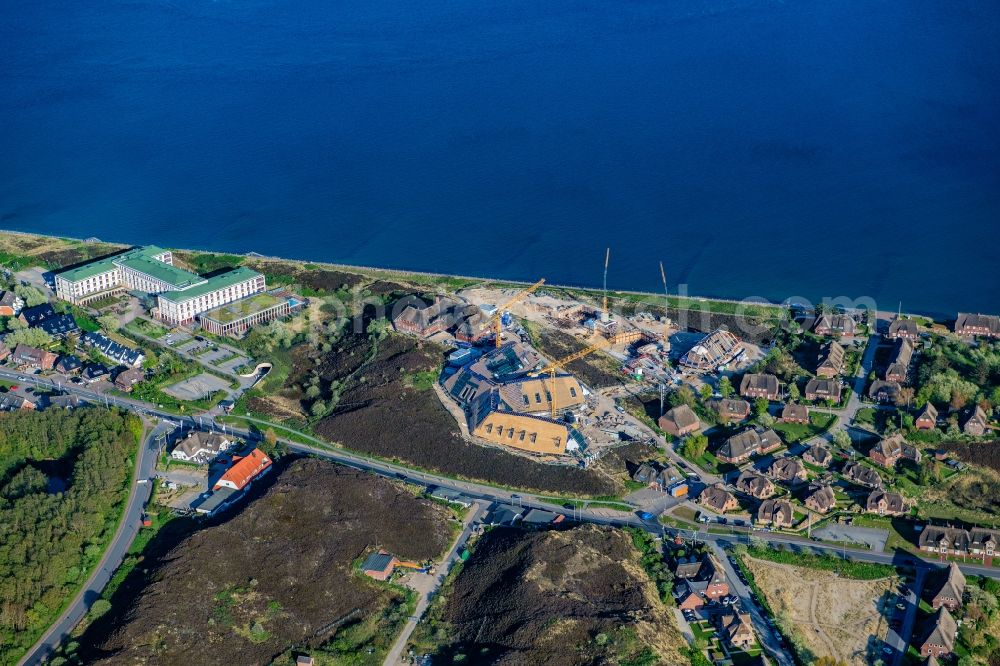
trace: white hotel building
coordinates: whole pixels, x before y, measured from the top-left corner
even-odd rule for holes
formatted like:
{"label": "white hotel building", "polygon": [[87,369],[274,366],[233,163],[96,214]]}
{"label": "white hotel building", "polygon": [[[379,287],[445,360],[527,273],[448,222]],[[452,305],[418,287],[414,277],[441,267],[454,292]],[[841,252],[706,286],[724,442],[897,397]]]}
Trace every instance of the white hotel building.
{"label": "white hotel building", "polygon": [[78,305],[126,291],[138,291],[157,295],[158,304],[153,315],[172,325],[192,323],[196,316],[211,309],[265,290],[265,277],[243,266],[207,279],[173,265],[172,252],[153,246],[145,246],[59,273],[55,275],[56,294],[60,298]]}

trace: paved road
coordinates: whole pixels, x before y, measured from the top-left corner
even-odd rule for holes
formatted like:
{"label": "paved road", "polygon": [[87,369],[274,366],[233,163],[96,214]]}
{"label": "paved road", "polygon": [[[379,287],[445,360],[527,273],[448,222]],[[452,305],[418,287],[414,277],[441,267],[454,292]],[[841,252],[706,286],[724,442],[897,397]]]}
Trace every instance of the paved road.
{"label": "paved road", "polygon": [[121,522],[112,540],[94,571],[84,586],[57,620],[21,660],[20,665],[39,664],[46,660],[84,616],[107,584],[113,573],[120,565],[139,529],[144,507],[150,496],[152,487],[148,480],[153,469],[159,448],[158,438],[170,430],[171,426],[161,423],[150,431],[141,444],[134,472],[134,477],[127,505]]}
{"label": "paved road", "polygon": [[914,583],[909,588],[907,595],[905,595],[906,613],[901,628],[897,631],[890,629],[887,641],[895,651],[892,662],[893,666],[902,666],[908,646],[914,630],[919,603],[928,570],[920,567],[917,571]]}
{"label": "paved road", "polygon": [[754,593],[741,582],[727,554],[718,543],[713,543],[712,548],[724,570],[732,593],[739,597],[741,609],[750,614],[753,626],[765,651],[778,662],[779,666],[796,666],[793,657],[780,647],[781,638],[773,627],[767,623],[765,615],[756,602]]}
{"label": "paved road", "polygon": [[411,634],[416,627],[430,603],[431,599],[443,583],[452,566],[459,558],[460,549],[464,547],[472,531],[475,524],[484,508],[479,502],[474,502],[467,512],[464,523],[464,528],[455,540],[449,550],[442,558],[436,568],[432,587],[426,593],[419,596],[413,615],[408,618],[406,623],[384,661],[382,666],[395,666],[407,663],[403,657],[403,652]]}

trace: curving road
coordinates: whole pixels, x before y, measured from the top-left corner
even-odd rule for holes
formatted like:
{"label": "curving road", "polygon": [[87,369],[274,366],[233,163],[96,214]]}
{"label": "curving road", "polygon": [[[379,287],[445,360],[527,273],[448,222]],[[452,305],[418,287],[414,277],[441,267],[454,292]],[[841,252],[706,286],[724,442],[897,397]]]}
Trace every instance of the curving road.
{"label": "curving road", "polygon": [[[457,480],[375,459],[341,449],[333,449],[319,439],[295,433],[317,443],[313,446],[279,438],[291,451],[323,458],[364,471],[459,491],[471,499],[516,504],[523,507],[562,511],[562,507],[529,493],[520,493],[474,482]],[[20,663],[38,664],[79,620],[105,584],[134,537],[142,507],[150,492],[147,488],[141,501],[136,499],[139,494],[133,487],[127,514],[100,566],[81,594],[60,619]],[[91,403],[128,409],[146,417],[163,419],[168,423],[157,426],[165,428],[181,425],[193,428],[223,429],[250,441],[259,441],[261,434],[217,423],[212,415],[188,416],[182,417],[159,410],[153,405],[129,398],[99,394],[79,385],[63,383],[48,378],[2,369],[0,378],[22,383],[61,389]],[[798,552],[830,553],[856,560],[933,570],[944,565],[909,553],[882,553],[814,542],[802,537],[772,533],[753,532],[755,537],[772,544],[783,544]],[[603,525],[637,527],[662,537],[694,538],[727,547],[750,537],[747,530],[718,534],[672,529],[656,522],[646,522],[634,515],[585,508],[574,510],[574,519]],[[147,438],[137,462],[137,482],[147,478],[155,461],[156,443],[152,436]],[[1000,569],[964,563],[961,568],[964,573],[1000,579]]]}
{"label": "curving road", "polygon": [[106,585],[114,572],[120,565],[139,529],[145,505],[151,495],[151,485],[148,480],[154,467],[159,447],[158,440],[171,427],[161,422],[145,435],[140,445],[126,508],[118,528],[97,566],[82,588],[59,617],[20,661],[22,665],[43,663],[58,647],[85,615]]}

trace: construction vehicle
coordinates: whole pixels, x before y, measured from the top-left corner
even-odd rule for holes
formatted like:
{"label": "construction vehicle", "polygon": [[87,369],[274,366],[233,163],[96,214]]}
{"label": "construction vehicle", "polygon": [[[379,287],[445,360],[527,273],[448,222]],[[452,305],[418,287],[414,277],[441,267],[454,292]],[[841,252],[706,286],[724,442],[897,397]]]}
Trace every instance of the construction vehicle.
{"label": "construction vehicle", "polygon": [[481,325],[480,330],[485,330],[493,327],[495,335],[495,347],[500,348],[502,343],[503,317],[504,312],[510,307],[522,300],[542,286],[545,282],[544,277],[532,285],[523,289],[496,310],[492,316],[485,322]]}
{"label": "construction vehicle", "polygon": [[670,327],[669,310],[669,302],[667,282],[664,268],[662,260],[659,265],[664,292],[664,326],[662,346],[664,352],[670,352],[669,331]]}
{"label": "construction vehicle", "polygon": [[603,288],[603,295],[601,315],[601,321],[605,322],[609,321],[610,317],[608,309],[607,282],[607,276],[610,254],[610,247],[608,247],[606,251],[606,256],[604,265]]}

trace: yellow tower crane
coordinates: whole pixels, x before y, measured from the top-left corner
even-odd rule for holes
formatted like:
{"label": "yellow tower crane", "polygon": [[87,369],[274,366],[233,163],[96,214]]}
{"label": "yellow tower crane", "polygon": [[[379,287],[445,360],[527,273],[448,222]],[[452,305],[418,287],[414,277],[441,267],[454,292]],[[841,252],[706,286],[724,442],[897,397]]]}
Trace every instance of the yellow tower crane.
{"label": "yellow tower crane", "polygon": [[553,420],[557,417],[556,391],[555,380],[557,372],[565,366],[594,352],[625,341],[627,334],[614,336],[610,338],[602,338],[587,347],[555,361],[543,368],[527,373],[531,377],[537,377],[547,373],[551,382],[549,392],[551,396],[551,416]]}
{"label": "yellow tower crane", "polygon": [[606,250],[606,255],[604,267],[603,284],[603,295],[601,317],[601,322],[607,322],[610,318],[608,307],[607,284],[607,275],[610,256],[610,246]]}
{"label": "yellow tower crane", "polygon": [[667,282],[662,260],[659,265],[664,291],[664,308],[665,306],[664,315],[663,347],[667,352],[670,348],[669,337],[670,322],[669,315],[669,300]]}
{"label": "yellow tower crane", "polygon": [[504,312],[510,307],[525,298],[539,288],[545,283],[544,277],[532,285],[523,289],[501,306],[497,308],[496,312],[485,322],[481,325],[480,330],[486,330],[487,328],[494,327],[496,349],[501,346],[502,323],[501,319]]}

